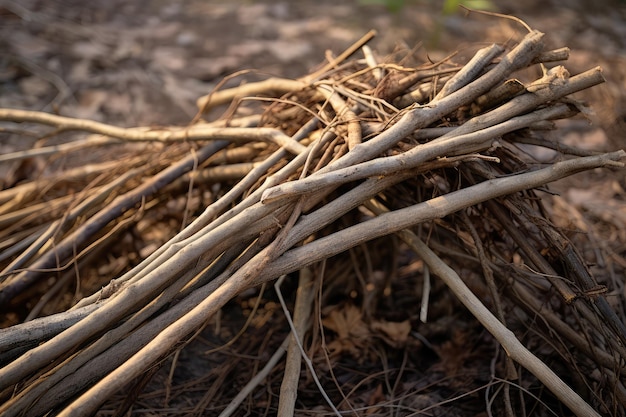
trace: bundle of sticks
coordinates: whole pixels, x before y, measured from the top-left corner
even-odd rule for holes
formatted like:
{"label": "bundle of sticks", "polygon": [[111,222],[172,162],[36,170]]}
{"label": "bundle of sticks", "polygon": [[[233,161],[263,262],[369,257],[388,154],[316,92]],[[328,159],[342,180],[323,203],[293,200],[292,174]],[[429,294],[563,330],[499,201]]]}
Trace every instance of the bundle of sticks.
{"label": "bundle of sticks", "polygon": [[[81,139],[3,155],[3,161],[84,158],[75,166],[51,163],[47,175],[16,182],[0,192],[1,257],[0,309],[14,312],[12,325],[0,331],[0,415],[42,415],[52,411],[61,416],[87,416],[203,327],[225,304],[244,291],[270,281],[299,278],[292,335],[285,343],[289,360],[300,360],[303,334],[310,330],[311,282],[315,281],[314,267],[354,248],[394,234],[404,243],[400,245],[446,285],[504,348],[509,378],[519,364],[532,374],[577,416],[594,416],[614,412],[626,403],[622,379],[626,355],[626,328],[604,297],[607,285],[596,281],[570,241],[547,218],[540,199],[546,184],[585,170],[623,167],[624,151],[605,153],[583,151],[544,137],[556,120],[575,116],[582,105],[569,96],[604,81],[599,67],[572,77],[563,66],[549,64],[567,59],[568,49],[544,50],[543,34],[532,30],[516,44],[485,46],[460,66],[453,57],[410,66],[386,60],[380,63],[366,44],[374,33],[369,33],[338,57],[330,57],[320,69],[297,80],[274,78],[219,89],[199,99],[199,115],[188,127],[126,128],[39,112],[0,108],[0,121],[24,124],[46,138],[76,132],[89,135]],[[102,276],[104,286],[44,317],[47,303],[115,246],[127,230],[149,230],[150,214],[169,206],[185,214],[175,230],[131,262]],[[562,355],[572,355],[600,371],[581,377],[596,390],[584,397],[519,341],[506,324],[509,305],[517,305],[532,317],[539,316],[563,343]],[[489,299],[475,295],[459,275],[462,264],[483,277]],[[528,149],[548,148],[557,155],[551,162],[538,161]],[[281,412],[291,416],[295,399],[281,392]],[[283,379],[297,383],[301,369],[287,366]],[[224,114],[212,122],[207,115],[227,105]],[[428,289],[416,303],[428,306]],[[104,149],[93,162],[88,150]],[[564,311],[579,318],[575,324],[563,317]],[[236,397],[228,408],[232,412],[243,399]],[[327,409],[339,412],[328,397]],[[527,82],[519,80],[530,75],[540,76]],[[54,130],[40,133],[41,125]]]}

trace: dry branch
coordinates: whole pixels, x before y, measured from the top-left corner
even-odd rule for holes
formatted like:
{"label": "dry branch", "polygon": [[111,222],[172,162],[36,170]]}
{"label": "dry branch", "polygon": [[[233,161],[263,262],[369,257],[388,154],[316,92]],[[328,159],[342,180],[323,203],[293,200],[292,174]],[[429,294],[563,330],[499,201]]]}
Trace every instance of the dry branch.
{"label": "dry branch", "polygon": [[[595,416],[623,400],[621,378],[624,372],[626,328],[602,295],[603,290],[568,240],[544,217],[534,190],[578,172],[599,168],[623,169],[626,152],[596,153],[578,150],[541,138],[532,144],[565,151],[570,157],[542,166],[515,146],[530,141],[521,132],[543,128],[553,120],[573,117],[579,108],[569,95],[604,81],[599,67],[571,77],[564,67],[556,66],[531,83],[522,84],[513,75],[533,65],[566,58],[569,50],[543,51],[542,34],[533,30],[509,50],[498,44],[479,50],[464,66],[452,62],[452,55],[440,62],[407,67],[378,60],[367,47],[364,60],[347,60],[373,36],[372,32],[316,72],[297,80],[271,79],[218,91],[197,100],[202,113],[220,104],[232,104],[228,118],[181,127],[121,128],[91,121],[21,110],[0,109],[0,121],[52,125],[55,135],[72,130],[98,135],[76,142],[6,155],[0,162],[60,153],[71,154],[86,147],[127,146],[126,166],[105,162],[63,172],[47,180],[33,180],[0,192],[0,220],[9,226],[2,234],[0,305],[13,309],[18,299],[33,293],[58,270],[90,268],[84,254],[107,247],[112,231],[139,230],[174,204],[182,204],[180,228],[164,234],[158,246],[132,266],[100,283],[101,288],[54,315],[0,330],[0,413],[7,416],[56,414],[62,416],[92,415],[136,378],[141,378],[205,326],[226,304],[253,287],[297,271],[308,277],[316,263],[340,265],[342,253],[357,247],[365,252],[369,271],[389,269],[374,243],[397,232],[408,244],[395,251],[413,250],[489,331],[509,355],[578,416]],[[561,360],[580,359],[581,366],[596,366],[600,376],[578,375],[589,386],[601,387],[592,395],[579,394],[523,344],[519,333],[506,327],[512,321],[531,327],[529,319],[504,317],[507,311],[518,308],[544,315],[543,322],[564,341],[552,353]],[[300,338],[290,346],[279,404],[281,413],[292,415],[301,372],[302,336],[311,328],[312,286],[321,284],[314,275],[299,282],[310,291],[296,297],[295,331]],[[459,275],[468,263],[485,273],[494,308],[469,290]],[[223,411],[228,415],[277,364],[286,346],[280,345],[266,368]],[[317,378],[314,358],[304,357],[330,409],[339,412]],[[332,289],[361,280],[362,290],[374,285],[357,272]],[[532,281],[513,261],[519,257],[541,280]],[[560,315],[562,310],[544,311],[553,305],[576,314],[577,324]],[[258,97],[271,102],[262,115],[249,115],[259,107]],[[136,141],[165,142],[154,153]],[[72,192],[67,184],[83,179],[83,193]],[[363,320],[373,320],[375,311],[364,311]],[[557,255],[551,260],[543,253],[547,246]],[[42,220],[34,218],[55,204]],[[187,225],[188,210],[197,216]],[[552,287],[561,298],[549,299]],[[513,409],[507,393],[504,408]],[[498,294],[496,279],[505,289]],[[107,172],[115,166],[122,175]],[[363,310],[374,305],[363,300]]]}
{"label": "dry branch", "polygon": [[[601,416],[574,391],[566,384],[545,364],[524,347],[515,336],[471,291],[455,271],[453,270],[413,233],[407,229],[400,229],[398,234],[428,265],[434,274],[440,277],[452,291],[472,313],[490,332],[500,343],[511,358],[521,364],[532,372],[572,410],[576,410],[577,416]],[[375,202],[367,206],[379,215],[389,211]]]}
{"label": "dry branch", "polygon": [[[623,167],[622,159],[626,158],[626,152],[618,151],[613,153],[559,162],[547,168],[532,172],[490,180],[405,208],[375,218],[319,239],[307,245],[290,250],[269,266],[257,283],[285,274],[317,261],[330,257],[366,241],[411,227],[428,220],[441,218],[467,207],[505,195],[538,187],[584,170],[610,166]],[[364,184],[321,208],[315,213],[307,216],[294,230],[292,240],[294,244],[317,230],[321,223],[318,219],[345,212],[352,208],[348,201],[364,202],[369,193],[363,193]]]}

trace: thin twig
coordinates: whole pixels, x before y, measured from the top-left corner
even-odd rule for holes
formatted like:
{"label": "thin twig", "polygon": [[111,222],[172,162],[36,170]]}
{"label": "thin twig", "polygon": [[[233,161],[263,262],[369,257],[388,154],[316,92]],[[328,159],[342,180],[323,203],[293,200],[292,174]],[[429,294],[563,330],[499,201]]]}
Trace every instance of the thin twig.
{"label": "thin twig", "polygon": [[219,150],[227,146],[230,142],[222,141],[216,141],[202,148],[195,154],[185,158],[176,164],[166,169],[127,194],[117,198],[105,208],[64,239],[63,243],[56,246],[53,251],[49,251],[46,255],[41,257],[30,266],[31,270],[23,272],[0,284],[0,306],[4,305],[35,282],[39,276],[41,270],[55,267],[59,259],[65,259],[71,255],[75,247],[79,246],[108,223],[144,199],[156,193],[159,189],[190,170],[195,165],[196,157],[198,161],[203,161]]}
{"label": "thin twig", "polygon": [[[585,157],[556,163],[549,167],[516,175],[494,179],[438,197],[371,219],[316,240],[304,246],[289,250],[269,265],[260,277],[258,283],[293,271],[317,261],[332,256],[366,241],[410,227],[431,219],[440,218],[457,211],[488,200],[527,189],[535,188],[545,184],[585,170],[610,166],[623,167],[623,163],[618,162],[626,157],[626,151],[617,151],[597,156]],[[295,226],[288,243],[295,244],[320,228],[317,216],[334,216],[346,205],[351,206],[353,201],[358,199],[360,188],[367,185],[368,181],[309,215]]]}
{"label": "thin twig", "polygon": [[511,118],[497,125],[460,136],[449,135],[445,140],[435,140],[415,147],[408,151],[395,156],[374,159],[344,168],[325,173],[315,173],[307,178],[282,184],[265,190],[261,199],[262,203],[272,202],[284,197],[290,197],[307,193],[318,189],[323,186],[336,186],[368,177],[393,174],[398,171],[413,168],[435,158],[482,151],[489,148],[492,144],[493,140],[509,132],[526,127],[540,120],[560,117],[570,113],[570,109],[564,104],[535,111],[526,115]]}
{"label": "thin twig", "polygon": [[[404,229],[398,234],[420,258],[432,269],[433,273],[440,277],[458,298],[498,341],[503,347],[511,358],[529,370],[540,380],[573,412],[580,417],[601,417],[598,413],[574,391],[557,376],[547,365],[534,355],[517,339],[513,333],[497,319],[471,291],[455,271],[451,268],[411,231]],[[378,214],[384,213],[379,204]]]}
{"label": "thin twig", "polygon": [[32,122],[54,126],[63,130],[77,130],[100,134],[128,141],[145,141],[168,142],[206,140],[244,142],[255,141],[269,141],[281,146],[295,154],[303,152],[305,148],[279,130],[268,128],[258,128],[216,127],[199,124],[181,128],[163,128],[159,129],[146,127],[128,128],[123,128],[94,121],[60,116],[42,112],[12,109],[0,109],[0,120],[19,122]]}
{"label": "thin twig", "polygon": [[299,383],[301,367],[301,359],[304,359],[322,395],[331,408],[338,413],[334,405],[328,397],[320,383],[311,362],[302,346],[305,333],[310,325],[310,318],[315,292],[314,278],[311,269],[305,267],[300,273],[298,288],[294,310],[293,321],[291,318],[280,289],[284,276],[278,279],[275,286],[278,297],[291,329],[291,335],[283,379],[281,384],[279,405],[277,415],[281,417],[288,417],[293,416]]}
{"label": "thin twig", "polygon": [[229,417],[236,411],[239,406],[255,388],[263,382],[274,368],[285,353],[289,344],[290,338],[292,336],[288,336],[283,342],[261,370],[251,379],[229,403],[225,409],[220,413],[218,417]]}
{"label": "thin twig", "polygon": [[310,85],[301,81],[278,78],[271,78],[260,82],[245,84],[234,88],[217,91],[211,94],[200,97],[196,103],[198,108],[205,113],[212,108],[220,105],[229,103],[238,98],[250,96],[263,95],[279,96],[291,92],[296,92],[306,88]]}

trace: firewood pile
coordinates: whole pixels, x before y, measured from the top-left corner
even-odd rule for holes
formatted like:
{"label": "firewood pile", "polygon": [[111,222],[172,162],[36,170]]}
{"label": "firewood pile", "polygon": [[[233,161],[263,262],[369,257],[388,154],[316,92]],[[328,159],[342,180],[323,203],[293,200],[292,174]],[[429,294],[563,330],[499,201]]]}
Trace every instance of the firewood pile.
{"label": "firewood pile", "polygon": [[[357,415],[443,413],[454,396],[457,404],[479,392],[483,407],[497,415],[572,413],[578,416],[625,415],[626,329],[622,318],[607,300],[611,283],[598,282],[566,234],[553,225],[542,199],[550,194],[549,183],[586,170],[622,168],[626,152],[589,152],[554,141],[555,120],[571,118],[586,108],[571,95],[604,82],[600,67],[573,76],[558,62],[567,60],[569,49],[546,50],[541,32],[530,30],[519,41],[482,47],[466,62],[458,62],[454,54],[436,62],[415,62],[411,54],[379,58],[367,45],[371,32],[339,56],[328,55],[319,69],[297,80],[274,78],[246,82],[249,73],[236,74],[198,101],[199,115],[187,127],[122,127],[34,111],[0,109],[0,119],[8,133],[40,137],[33,149],[0,156],[18,168],[0,193],[0,307],[6,314],[0,336],[1,416],[78,416],[128,413],[159,365],[167,362],[202,332],[215,332],[225,307],[273,290],[265,284],[273,282],[281,326],[264,346],[266,358],[244,377],[249,382],[235,386],[223,375],[213,376],[212,400],[174,411],[145,410],[145,414],[250,415]],[[431,322],[445,323],[447,334],[459,334],[455,317],[469,312],[477,323],[465,349],[493,353],[481,359],[488,374],[483,386],[460,388],[430,404],[423,388],[415,388],[416,371],[397,371],[389,384],[361,383],[335,363],[349,356],[365,370],[373,352],[386,350],[390,358],[404,357],[403,367],[414,369],[427,350],[434,361],[446,359],[444,349],[435,344]],[[539,158],[537,150],[551,151],[551,159]],[[470,344],[497,340],[485,348]],[[273,395],[259,399],[268,385]]]}

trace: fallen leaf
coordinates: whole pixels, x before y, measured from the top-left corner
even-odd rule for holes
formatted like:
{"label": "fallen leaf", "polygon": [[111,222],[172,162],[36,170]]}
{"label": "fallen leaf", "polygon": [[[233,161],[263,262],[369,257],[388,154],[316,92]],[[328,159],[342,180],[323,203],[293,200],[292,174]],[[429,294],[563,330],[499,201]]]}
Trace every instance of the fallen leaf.
{"label": "fallen leaf", "polygon": [[338,336],[327,345],[328,349],[335,354],[346,352],[358,357],[359,350],[371,339],[371,334],[369,329],[362,319],[362,314],[356,306],[351,305],[341,308],[333,309],[326,318],[322,320],[324,327],[336,333]]}
{"label": "fallen leaf", "polygon": [[378,320],[371,323],[370,328],[389,345],[395,348],[400,348],[406,345],[411,328],[410,320],[406,320],[401,322],[393,322],[382,320]]}

